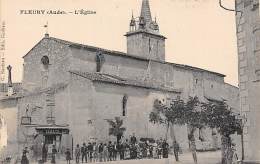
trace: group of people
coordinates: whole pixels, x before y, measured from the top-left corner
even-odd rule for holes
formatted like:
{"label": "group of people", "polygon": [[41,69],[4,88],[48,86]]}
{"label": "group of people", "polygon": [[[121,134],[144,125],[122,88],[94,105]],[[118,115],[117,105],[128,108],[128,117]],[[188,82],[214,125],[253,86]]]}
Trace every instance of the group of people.
{"label": "group of people", "polygon": [[[163,158],[168,158],[169,149],[169,145],[166,141],[161,139],[153,142],[149,142],[148,140],[138,141],[135,135],[129,137],[129,139],[121,140],[117,142],[113,142],[109,141],[108,143],[99,142],[101,143],[91,142],[87,143],[89,144],[84,143],[80,146],[78,143],[74,151],[76,163],[84,162],[88,163],[93,162],[101,162],[121,160],[135,159],[150,158],[158,159]],[[71,155],[70,151],[66,151],[66,159],[69,164],[70,162],[72,153]]]}
{"label": "group of people", "polygon": [[[29,164],[29,160],[27,156],[27,155],[29,152],[28,147],[25,147],[23,150],[22,154],[21,163],[22,164]],[[47,162],[48,155],[48,151],[47,145],[44,144],[42,148],[42,159],[40,160],[42,164],[43,163]],[[55,146],[56,145],[52,145],[52,148],[50,153],[49,151],[50,154],[51,152],[51,159],[51,163],[56,163],[56,158],[57,150]]]}
{"label": "group of people", "polygon": [[[94,142],[84,143],[81,145],[77,144],[74,150],[67,148],[64,153],[66,158],[67,164],[70,164],[72,157],[76,160],[76,163],[79,163],[103,162],[121,160],[139,159],[148,158],[160,159],[161,158],[168,158],[169,148],[169,144],[164,140],[162,138],[156,141],[150,138],[142,138],[139,140],[135,137],[135,133],[127,139],[125,138],[119,141],[115,142],[110,141],[108,142],[100,142],[98,143]],[[55,145],[52,145],[52,149],[48,151],[48,145],[43,144],[42,148],[41,159],[41,163],[45,163],[50,156],[51,158],[51,163],[56,163],[56,160],[55,160],[57,152]],[[28,151],[27,146],[23,151],[22,160],[21,164],[28,164],[29,162],[27,155]]]}

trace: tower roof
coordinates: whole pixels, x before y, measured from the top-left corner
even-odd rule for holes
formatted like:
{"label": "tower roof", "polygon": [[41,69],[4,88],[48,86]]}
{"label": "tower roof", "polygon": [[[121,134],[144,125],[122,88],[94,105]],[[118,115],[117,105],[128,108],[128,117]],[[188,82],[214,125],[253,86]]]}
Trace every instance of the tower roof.
{"label": "tower roof", "polygon": [[152,22],[151,12],[150,9],[149,0],[143,0],[142,3],[141,13],[140,17],[143,17],[146,23]]}

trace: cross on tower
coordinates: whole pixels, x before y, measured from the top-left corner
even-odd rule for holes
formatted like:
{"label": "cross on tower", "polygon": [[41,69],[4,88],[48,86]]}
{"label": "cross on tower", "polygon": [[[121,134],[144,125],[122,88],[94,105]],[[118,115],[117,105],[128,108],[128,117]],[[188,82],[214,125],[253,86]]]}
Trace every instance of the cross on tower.
{"label": "cross on tower", "polygon": [[48,20],[44,26],[45,30],[45,37],[49,37],[48,28]]}

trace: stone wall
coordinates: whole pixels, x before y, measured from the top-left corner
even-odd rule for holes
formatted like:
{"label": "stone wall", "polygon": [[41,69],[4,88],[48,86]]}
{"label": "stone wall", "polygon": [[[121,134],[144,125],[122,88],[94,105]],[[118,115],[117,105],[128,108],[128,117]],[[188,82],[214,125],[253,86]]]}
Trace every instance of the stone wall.
{"label": "stone wall", "polygon": [[[103,64],[101,69],[101,73],[106,73],[112,75],[129,78],[132,79],[141,79],[145,73],[146,67],[147,69],[148,62],[141,60],[129,58],[117,55],[109,55],[105,53],[107,52],[101,52],[104,56],[104,64]],[[96,72],[96,56],[97,52],[84,49],[73,49],[72,48],[71,53],[73,57],[71,64],[71,69],[73,70],[77,70],[89,72]]]}
{"label": "stone wall", "polygon": [[[101,73],[104,73],[118,76],[130,79],[139,80],[143,80],[151,82],[157,85],[161,85],[175,88],[179,88],[183,90],[183,96],[186,100],[190,96],[195,95],[199,96],[203,98],[207,92],[214,97],[219,97],[223,96],[229,93],[223,91],[229,86],[225,85],[223,76],[216,75],[216,74],[194,68],[182,66],[176,64],[164,63],[156,61],[151,61],[139,59],[134,59],[130,57],[123,57],[125,56],[107,54],[103,51],[104,57],[104,62],[101,69]],[[95,59],[97,52],[84,49],[79,49],[73,48],[70,52],[73,57],[70,68],[73,70],[76,70],[90,72],[96,72],[96,63]]]}
{"label": "stone wall", "polygon": [[260,124],[259,120],[260,114],[259,109],[260,107],[259,102],[259,98],[260,84],[258,80],[257,74],[257,70],[259,67],[258,59],[259,35],[258,28],[260,27],[256,25],[259,24],[259,0],[236,0],[236,9],[243,12],[237,12],[236,16],[237,32],[238,59],[239,77],[240,99],[240,108],[241,112],[246,119],[244,130],[244,137],[245,159],[248,160],[260,160],[260,153],[259,149],[260,145],[259,139],[260,137],[259,124]]}
{"label": "stone wall", "polygon": [[[69,120],[75,142],[80,143],[89,141],[92,138],[96,138],[100,141],[116,140],[113,136],[108,136],[109,123],[105,120],[109,119],[113,119],[116,117],[121,117],[124,121],[124,126],[127,130],[125,134],[126,138],[134,132],[139,137],[153,137],[155,138],[164,137],[165,133],[165,127],[157,128],[161,126],[149,124],[149,113],[153,110],[153,101],[157,98],[166,101],[167,97],[175,98],[177,94],[166,93],[139,88],[109,84],[89,81],[89,80],[78,76],[72,75],[72,79],[70,85],[70,110]],[[122,102],[124,94],[128,96],[126,111],[126,116],[123,116]]]}
{"label": "stone wall", "polygon": [[[54,93],[54,98],[55,106],[52,111],[57,124],[68,124],[71,131],[71,136],[66,138],[67,142],[66,146],[71,147],[72,136],[75,143],[79,143],[86,142],[99,136],[102,141],[116,139],[112,137],[108,137],[108,124],[106,119],[113,119],[116,115],[122,118],[127,129],[126,134],[127,137],[134,132],[137,136],[144,137],[164,138],[166,130],[164,126],[149,123],[148,118],[149,114],[153,108],[152,106],[155,99],[159,98],[166,103],[178,95],[176,93],[162,92],[127,86],[121,86],[98,82],[94,82],[79,76],[71,74],[67,71],[71,70],[85,72],[96,72],[96,56],[99,50],[94,48],[89,48],[78,46],[69,46],[62,41],[51,38],[44,38],[25,58],[23,88],[31,92],[20,100],[18,118],[25,115],[25,109],[28,104],[42,107],[42,109],[37,109],[34,113],[32,121],[38,124],[46,124],[46,117],[50,115],[50,109],[46,107],[46,92],[41,92],[41,89],[48,87],[54,87],[58,84],[63,84],[68,86]],[[238,89],[224,82],[224,76],[204,70],[198,68],[159,61],[148,60],[131,56],[124,56],[125,54],[100,50],[104,58],[104,62],[101,69],[101,73],[119,76],[124,78],[142,81],[147,81],[158,86],[165,86],[177,89],[181,89],[181,98],[187,100],[189,96],[198,96],[201,101],[207,101],[209,98],[215,100],[227,100],[234,109],[237,101]],[[187,135],[187,127],[174,125],[175,135],[184,151],[188,148]],[[19,125],[19,141],[24,142],[26,138],[22,135],[24,130],[31,135],[36,132],[31,128],[25,129]],[[127,116],[122,116],[122,99],[125,94],[128,95],[127,108]],[[45,55],[49,57],[50,63],[47,72],[41,62],[41,58]],[[208,148],[213,139],[210,139],[206,142],[200,142],[197,136],[197,142],[199,147],[203,147],[203,143]],[[211,138],[212,134],[210,129],[206,129],[204,134]],[[47,77],[45,86],[43,83],[45,76]],[[169,132],[168,139],[171,136]]]}
{"label": "stone wall", "polygon": [[[1,134],[2,137],[6,136],[7,137],[5,142],[8,144],[6,146],[0,153],[5,153],[2,155],[9,155],[17,153],[17,114],[18,110],[16,105],[17,103],[17,99],[13,99],[13,100],[6,101],[2,101],[0,104],[0,116],[3,117],[2,124],[6,124],[5,125],[6,134]],[[5,140],[5,138],[0,138],[0,140]],[[2,147],[4,145],[0,145],[1,149]]]}
{"label": "stone wall", "polygon": [[131,55],[134,55],[142,57],[149,59],[157,60],[161,61],[165,61],[165,40],[162,36],[158,36],[143,32],[133,32],[132,34],[128,35],[127,36],[127,53]]}
{"label": "stone wall", "polygon": [[[37,135],[35,128],[40,125],[48,125],[47,119],[51,116],[55,117],[56,123],[60,125],[68,124],[66,118],[66,114],[68,110],[67,106],[67,102],[68,102],[66,98],[67,94],[67,86],[58,88],[52,88],[52,93],[54,97],[54,102],[55,104],[53,108],[49,109],[46,99],[47,99],[45,90],[34,92],[26,93],[23,97],[19,99],[18,106],[17,125],[17,137],[18,143],[17,148],[18,146],[18,152],[22,152],[23,148],[26,146],[30,148],[36,143],[41,146],[43,139],[41,135]],[[22,124],[22,117],[31,117],[31,124]],[[67,146],[64,141],[67,138],[62,138],[63,146]],[[29,157],[33,155],[31,150]],[[62,101],[61,99],[62,96]]]}
{"label": "stone wall", "polygon": [[[69,49],[66,44],[61,44],[61,43],[55,40],[45,37],[25,56],[24,57],[24,62],[23,79],[22,84],[24,89],[31,91],[37,88],[42,88],[66,81],[67,79],[68,81],[69,73],[68,74],[69,67],[69,62],[70,62],[68,54]],[[43,65],[41,60],[43,56],[47,56],[49,59],[49,63],[46,67]]]}
{"label": "stone wall", "polygon": [[[45,99],[45,95],[40,93],[36,93],[38,94],[27,95],[29,96],[24,97],[21,99],[19,99],[18,106],[17,133],[18,144],[18,148],[19,152],[23,152],[22,151],[25,146],[30,147],[33,142],[33,138],[36,134],[35,127],[27,126],[22,125],[22,117],[31,117],[31,124],[38,125],[46,125],[46,119],[47,115]],[[27,110],[28,112],[25,111]]]}

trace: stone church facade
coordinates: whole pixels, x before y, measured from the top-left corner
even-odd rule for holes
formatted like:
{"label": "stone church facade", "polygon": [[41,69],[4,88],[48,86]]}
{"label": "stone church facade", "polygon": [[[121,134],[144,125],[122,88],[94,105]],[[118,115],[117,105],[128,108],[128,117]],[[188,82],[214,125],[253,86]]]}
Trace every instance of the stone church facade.
{"label": "stone church facade", "polygon": [[[239,99],[238,88],[224,82],[225,75],[195,67],[180,64],[170,63],[165,60],[165,37],[159,33],[159,26],[156,21],[152,19],[148,0],[143,0],[140,17],[138,19],[132,18],[130,22],[130,30],[126,33],[127,43],[127,53],[108,50],[96,47],[71,42],[52,37],[47,34],[23,57],[24,61],[23,79],[21,88],[15,97],[17,101],[17,138],[20,151],[24,145],[30,146],[42,140],[37,130],[54,125],[58,128],[67,128],[70,132],[55,141],[64,147],[70,147],[92,140],[103,141],[116,140],[107,134],[109,126],[107,120],[119,117],[125,121],[123,125],[126,129],[125,138],[134,133],[138,137],[146,137],[158,139],[161,137],[165,138],[166,127],[155,125],[149,122],[149,114],[153,109],[154,100],[158,99],[163,103],[167,104],[173,99],[180,97],[185,100],[190,96],[198,96],[201,101],[219,101],[226,100],[229,105],[235,109],[238,109]],[[174,129],[176,137],[181,146],[184,150],[188,148],[187,136],[187,128],[175,126],[171,129]],[[205,129],[205,141],[197,140],[198,148],[211,148],[215,139],[215,136],[210,129]]]}

